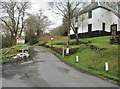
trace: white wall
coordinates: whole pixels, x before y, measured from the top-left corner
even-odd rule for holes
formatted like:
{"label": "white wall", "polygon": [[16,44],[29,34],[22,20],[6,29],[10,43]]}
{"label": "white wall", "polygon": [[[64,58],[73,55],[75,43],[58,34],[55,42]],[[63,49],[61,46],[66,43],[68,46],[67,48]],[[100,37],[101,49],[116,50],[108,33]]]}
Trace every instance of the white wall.
{"label": "white wall", "polygon": [[[88,32],[88,22],[89,24],[88,17],[88,13],[84,13],[84,14],[80,16],[78,22],[79,20],[80,25],[79,26],[78,33],[83,33]],[[83,18],[83,21],[80,20]]]}
{"label": "white wall", "polygon": [[120,18],[118,18],[115,14],[111,13],[111,17],[112,21],[111,22],[111,26],[114,22],[114,24],[117,24],[117,31],[120,31]]}
{"label": "white wall", "polygon": [[102,8],[100,8],[100,14],[101,24],[101,28],[102,26],[103,21],[105,24],[105,31],[110,32],[111,30],[111,25],[114,24],[112,23],[117,24],[117,31],[120,31],[120,24],[119,26],[120,22],[120,18],[117,17],[119,16],[117,16],[112,12]]}
{"label": "white wall", "polygon": [[101,30],[102,28],[102,24],[104,21],[105,25],[105,31],[110,32],[111,30],[110,31],[111,20],[112,22],[111,17],[111,11],[105,10],[107,9],[100,8],[100,18]]}
{"label": "white wall", "polygon": [[[105,25],[105,31],[110,32],[111,30],[110,26],[114,23],[115,24],[117,24],[117,31],[120,31],[120,18],[119,18],[114,14],[110,11],[107,10],[103,8],[98,8],[93,10],[92,11],[92,18],[90,19],[88,19],[88,12],[83,14],[85,17],[86,15],[86,18],[83,22],[83,26],[81,23],[79,29],[78,28],[78,33],[83,33],[88,32],[88,24],[92,24],[92,31],[94,31],[101,30],[102,32],[103,28],[102,26],[104,21]],[[79,16],[79,21],[81,21],[80,18],[81,20],[82,16],[83,15]],[[70,34],[74,34],[74,32],[72,31],[70,31]],[[83,27],[83,31],[82,29]]]}
{"label": "white wall", "polygon": [[[82,26],[80,26],[78,32],[80,33],[84,32],[82,33],[88,32],[88,24],[92,24],[92,31],[101,30],[102,30],[102,25],[100,21],[102,21],[100,19],[100,15],[101,11],[100,13],[101,9],[99,8],[92,10],[92,18],[89,19],[88,16],[88,12],[83,14],[85,15],[83,16],[86,16],[86,18],[83,23],[84,24],[83,27],[83,32],[82,30]],[[81,16],[80,15],[80,17],[81,17]]]}
{"label": "white wall", "polygon": [[91,21],[88,22],[91,23],[92,23],[92,31],[101,30],[102,28],[101,27],[101,23],[100,25],[101,21],[100,17],[101,9],[102,8],[98,8],[93,10],[92,11],[92,17]]}
{"label": "white wall", "polygon": [[[78,17],[78,33],[83,33],[88,32],[88,22],[89,24],[88,17],[88,13],[85,13],[81,15]],[[71,35],[74,34],[73,30],[71,28],[70,33]],[[82,22],[82,18],[84,17],[84,20]],[[75,20],[74,18],[73,20]]]}

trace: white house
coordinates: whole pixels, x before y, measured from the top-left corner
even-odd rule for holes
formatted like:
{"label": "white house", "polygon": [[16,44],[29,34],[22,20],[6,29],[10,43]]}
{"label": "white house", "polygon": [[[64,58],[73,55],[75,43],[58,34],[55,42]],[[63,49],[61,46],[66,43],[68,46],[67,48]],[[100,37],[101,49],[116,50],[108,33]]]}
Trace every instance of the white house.
{"label": "white house", "polygon": [[[79,37],[85,36],[86,37],[91,37],[105,35],[109,35],[111,34],[111,30],[112,26],[115,26],[116,28],[117,35],[120,31],[120,14],[117,14],[119,13],[115,11],[111,8],[107,6],[103,3],[98,1],[99,2],[93,2],[82,10],[78,16],[78,23],[81,23],[79,27],[78,26],[78,31]],[[70,29],[70,34],[71,38],[74,38],[75,36],[73,31],[71,30]],[[81,21],[83,22],[80,22],[83,17],[85,18]]]}

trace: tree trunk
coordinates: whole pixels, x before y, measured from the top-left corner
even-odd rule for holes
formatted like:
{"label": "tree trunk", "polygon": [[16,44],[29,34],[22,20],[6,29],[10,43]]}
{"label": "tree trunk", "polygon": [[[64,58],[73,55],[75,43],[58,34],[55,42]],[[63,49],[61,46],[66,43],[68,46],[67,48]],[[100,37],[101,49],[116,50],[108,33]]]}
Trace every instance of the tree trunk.
{"label": "tree trunk", "polygon": [[76,44],[80,43],[79,42],[79,40],[78,33],[75,33],[76,39]]}
{"label": "tree trunk", "polygon": [[68,30],[68,38],[67,47],[69,47],[70,43],[70,32]]}
{"label": "tree trunk", "polygon": [[68,41],[67,46],[69,49],[70,41],[70,26],[71,22],[70,21],[70,16],[68,19]]}
{"label": "tree trunk", "polygon": [[15,45],[16,44],[16,40],[14,36],[11,36],[12,40],[12,45]]}
{"label": "tree trunk", "polygon": [[17,39],[16,41],[17,33],[13,33],[11,36],[13,40],[12,45],[16,45]]}
{"label": "tree trunk", "polygon": [[71,21],[70,18],[71,20],[70,16],[71,18],[70,14],[71,16],[70,8],[70,4],[68,0],[68,40],[67,47],[69,47],[70,43],[70,31]]}
{"label": "tree trunk", "polygon": [[40,36],[40,31],[41,30],[37,29],[37,36]]}

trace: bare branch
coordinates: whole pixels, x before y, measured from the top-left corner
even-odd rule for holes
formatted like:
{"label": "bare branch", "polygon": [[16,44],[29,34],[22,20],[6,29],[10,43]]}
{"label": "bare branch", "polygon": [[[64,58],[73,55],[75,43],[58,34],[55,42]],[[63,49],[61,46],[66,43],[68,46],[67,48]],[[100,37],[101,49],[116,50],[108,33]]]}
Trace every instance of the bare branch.
{"label": "bare branch", "polygon": [[5,24],[9,29],[12,35],[13,33],[13,31],[12,30],[6,21],[0,18],[1,21],[5,23]]}

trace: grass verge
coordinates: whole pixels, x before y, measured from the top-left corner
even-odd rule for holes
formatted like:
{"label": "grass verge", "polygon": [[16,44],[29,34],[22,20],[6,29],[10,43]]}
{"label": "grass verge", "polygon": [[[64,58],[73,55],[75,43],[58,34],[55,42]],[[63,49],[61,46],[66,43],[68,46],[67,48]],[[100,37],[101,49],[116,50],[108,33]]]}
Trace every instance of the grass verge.
{"label": "grass verge", "polygon": [[[119,63],[118,56],[119,54],[118,49],[118,45],[111,45],[109,42],[109,36],[105,36],[105,37],[88,38],[84,39],[80,39],[80,40],[85,41],[91,41],[90,45],[94,45],[101,48],[106,48],[102,50],[98,49],[96,50],[92,50],[90,47],[83,44],[77,45],[71,45],[71,47],[75,47],[75,46],[79,47],[79,51],[71,55],[67,56],[66,55],[63,59],[62,55],[54,51],[49,48],[46,49],[52,52],[64,62],[67,64],[68,64],[74,67],[79,70],[81,70],[88,73],[93,74],[97,76],[103,77],[104,78],[111,79],[115,81],[120,81],[119,78],[120,77],[119,73],[120,71],[118,67],[119,67]],[[109,70],[107,73],[105,70],[105,64],[106,60],[109,64]],[[54,46],[60,48],[63,46],[66,47],[63,45],[56,45],[54,41],[53,47]],[[78,56],[79,56],[79,62],[77,63],[76,64],[75,57]],[[58,40],[56,43],[58,42],[60,43],[61,41]],[[72,41],[73,43],[73,40]]]}

